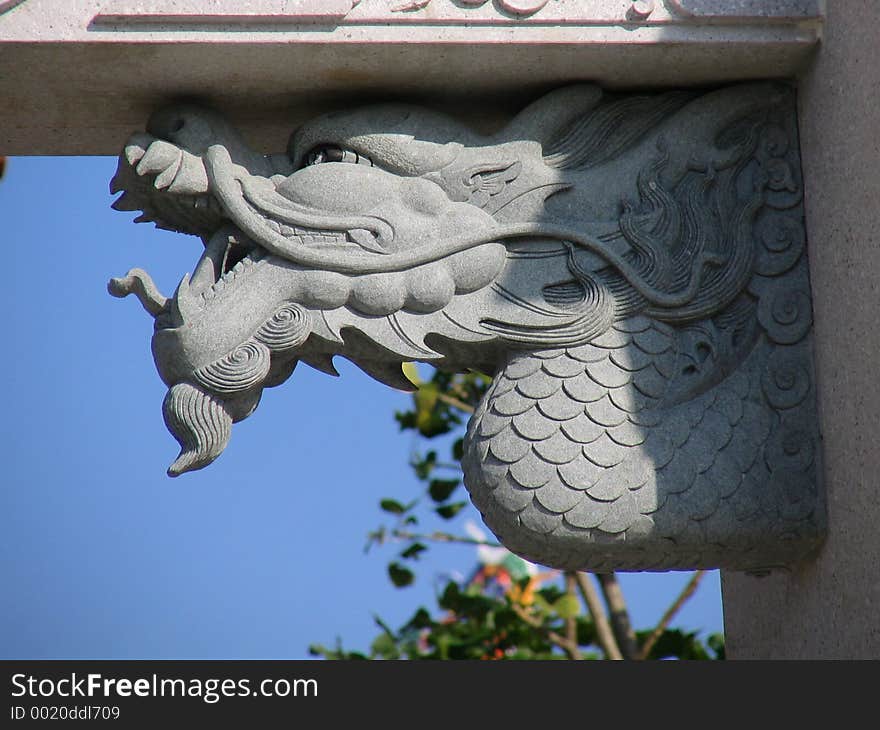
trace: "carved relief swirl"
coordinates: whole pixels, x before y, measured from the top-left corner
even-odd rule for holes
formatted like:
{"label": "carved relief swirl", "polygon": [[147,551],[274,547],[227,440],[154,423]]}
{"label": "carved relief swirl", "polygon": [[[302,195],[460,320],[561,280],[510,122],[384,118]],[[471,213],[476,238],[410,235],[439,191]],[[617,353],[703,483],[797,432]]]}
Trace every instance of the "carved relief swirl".
{"label": "carved relief swirl", "polygon": [[311,329],[311,319],[309,313],[300,305],[292,302],[288,302],[280,307],[256,333],[256,338],[274,352],[279,352],[297,347],[307,339]]}
{"label": "carved relief swirl", "polygon": [[812,316],[810,298],[806,291],[799,289],[787,289],[780,288],[767,292],[761,299],[758,309],[758,319],[772,341],[781,344],[793,344],[799,341],[809,332],[812,322]]}
{"label": "carved relief swirl", "polygon": [[262,381],[269,372],[271,356],[268,348],[262,343],[249,340],[236,348],[222,358],[196,371],[193,376],[199,383],[219,393],[231,393],[247,389]]}
{"label": "carved relief swirl", "polygon": [[782,158],[787,154],[790,144],[788,135],[783,128],[776,124],[767,124],[763,128],[759,145],[757,152],[759,159],[766,160],[772,158]]}
{"label": "carved relief swirl", "polygon": [[762,218],[756,226],[756,235],[761,244],[758,250],[755,265],[756,272],[764,276],[776,276],[788,271],[799,261],[805,246],[805,237],[802,225],[797,219],[774,211]]}
{"label": "carved relief swirl", "polygon": [[774,472],[802,472],[812,465],[814,458],[815,447],[813,435],[802,427],[788,427],[784,424],[773,434],[765,449],[765,458],[768,464]]}
{"label": "carved relief swirl", "polygon": [[[508,13],[518,17],[524,17],[532,15],[538,12],[547,4],[549,0],[496,0],[497,6]],[[409,12],[421,10],[429,6],[432,0],[408,0],[391,6],[391,12]],[[487,0],[457,0],[457,4],[461,5],[468,9],[474,9],[486,4]]]}
{"label": "carved relief swirl", "polygon": [[762,389],[769,403],[777,409],[790,409],[800,404],[806,397],[810,390],[810,376],[803,362],[803,356],[796,356],[781,348],[775,351],[770,357],[762,379]]}
{"label": "carved relief swirl", "polygon": [[802,183],[798,164],[793,164],[789,157],[791,147],[789,136],[779,125],[772,124],[764,127],[762,131],[762,141],[756,155],[761,167],[762,174],[766,180],[766,204],[770,209],[785,210],[792,208],[800,202],[802,197]]}
{"label": "carved relief swirl", "polygon": [[522,16],[534,14],[543,8],[547,4],[548,0],[499,0],[499,4],[503,9],[512,14]]}

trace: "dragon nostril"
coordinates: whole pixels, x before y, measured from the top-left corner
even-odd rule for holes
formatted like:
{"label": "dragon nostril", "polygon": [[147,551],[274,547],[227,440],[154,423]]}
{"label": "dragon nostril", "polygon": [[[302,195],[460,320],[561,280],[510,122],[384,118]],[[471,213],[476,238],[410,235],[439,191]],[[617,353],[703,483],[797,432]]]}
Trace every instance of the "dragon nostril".
{"label": "dragon nostril", "polygon": [[181,131],[185,125],[185,120],[182,118],[178,118],[172,121],[170,129],[172,133],[176,133]]}

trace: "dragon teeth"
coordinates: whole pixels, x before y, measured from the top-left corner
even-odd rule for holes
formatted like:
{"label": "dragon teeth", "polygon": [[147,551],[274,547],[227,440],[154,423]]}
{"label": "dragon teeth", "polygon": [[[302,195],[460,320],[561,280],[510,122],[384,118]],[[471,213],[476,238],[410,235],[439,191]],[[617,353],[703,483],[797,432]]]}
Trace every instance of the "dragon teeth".
{"label": "dragon teeth", "polygon": [[256,247],[253,249],[233,267],[229,270],[223,273],[216,282],[206,289],[199,293],[204,303],[208,303],[214,299],[232,282],[244,271],[253,267],[264,259],[266,253]]}

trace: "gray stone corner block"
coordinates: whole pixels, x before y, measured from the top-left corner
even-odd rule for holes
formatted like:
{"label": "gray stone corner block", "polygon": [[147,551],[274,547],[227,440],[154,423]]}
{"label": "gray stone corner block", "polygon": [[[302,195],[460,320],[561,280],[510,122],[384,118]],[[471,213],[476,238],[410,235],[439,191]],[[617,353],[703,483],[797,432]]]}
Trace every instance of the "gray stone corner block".
{"label": "gray stone corner block", "polygon": [[815,397],[802,183],[793,90],[785,85],[757,82],[713,90],[615,95],[590,84],[564,87],[537,99],[491,136],[421,106],[392,103],[320,116],[296,129],[285,152],[256,154],[223,117],[208,109],[180,106],[160,110],[125,145],[112,186],[119,211],[142,211],[141,220],[202,238],[206,251],[170,297],[159,292],[147,273],[136,268],[109,283],[113,295],[134,294],[154,319],[153,356],[168,390],[163,407],[166,424],[182,447],[170,475],[208,466],[227,447],[233,424],[254,412],[265,387],[283,384],[299,362],[333,373],[332,358],[341,355],[391,387],[409,388],[401,364],[417,360],[452,370],[477,369],[495,377],[469,424],[463,462],[466,486],[489,527],[508,548],[531,560],[567,570],[657,570],[720,567],[759,571],[804,560],[819,546],[825,524]]}

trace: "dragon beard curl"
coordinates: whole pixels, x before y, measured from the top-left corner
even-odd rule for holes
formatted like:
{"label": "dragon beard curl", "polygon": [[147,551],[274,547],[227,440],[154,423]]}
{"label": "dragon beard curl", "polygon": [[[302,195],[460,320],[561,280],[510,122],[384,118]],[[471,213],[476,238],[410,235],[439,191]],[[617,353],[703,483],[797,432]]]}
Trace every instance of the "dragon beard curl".
{"label": "dragon beard curl", "polygon": [[[264,322],[255,335],[218,360],[193,372],[194,384],[182,382],[169,388],[163,403],[163,415],[166,426],[181,447],[180,454],[168,470],[168,475],[174,477],[186,472],[203,468],[214,461],[225,449],[230,438],[232,424],[250,414],[258,403],[260,391],[256,386],[262,385],[270,373],[272,354],[289,352],[303,343],[312,331],[310,314],[298,304],[285,302]],[[209,391],[232,397],[233,402],[227,403]],[[252,391],[252,397],[241,400],[246,391]]]}
{"label": "dragon beard curl", "polygon": [[220,399],[189,383],[178,383],[169,389],[163,402],[163,415],[166,426],[181,447],[180,454],[168,469],[168,476],[175,477],[185,472],[200,469],[211,463],[222,453],[229,441],[233,419]]}

